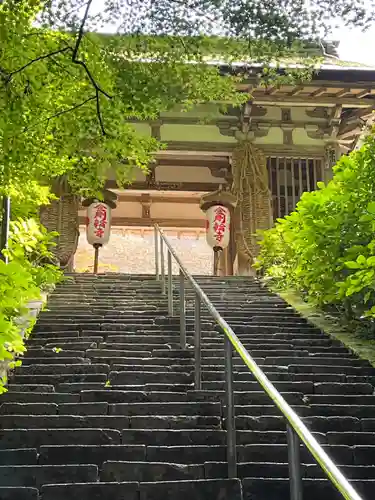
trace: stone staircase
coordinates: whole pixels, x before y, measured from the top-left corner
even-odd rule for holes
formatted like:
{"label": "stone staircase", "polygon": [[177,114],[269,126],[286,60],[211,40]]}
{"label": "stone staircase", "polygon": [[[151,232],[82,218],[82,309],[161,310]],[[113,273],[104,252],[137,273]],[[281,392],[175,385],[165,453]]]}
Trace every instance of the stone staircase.
{"label": "stone staircase", "polygon": [[[101,275],[72,275],[52,295],[33,332],[23,364],[9,379],[9,392],[0,398],[0,500],[193,500],[289,500],[288,470],[285,422],[239,358],[234,357],[238,468],[239,479],[227,479],[224,386],[223,336],[206,312],[202,311],[203,386],[201,391],[194,391],[194,362],[192,349],[179,350],[179,317],[167,317],[167,297],[160,295],[160,285],[150,276]],[[295,409],[365,500],[372,500],[375,489],[375,422],[374,369],[343,346],[306,322],[280,299],[249,278],[204,278],[197,280],[278,389]],[[342,498],[328,482],[307,451],[302,448],[304,500],[337,500]],[[188,327],[188,344],[193,345],[193,291],[187,290]],[[177,310],[178,295],[175,289]]]}

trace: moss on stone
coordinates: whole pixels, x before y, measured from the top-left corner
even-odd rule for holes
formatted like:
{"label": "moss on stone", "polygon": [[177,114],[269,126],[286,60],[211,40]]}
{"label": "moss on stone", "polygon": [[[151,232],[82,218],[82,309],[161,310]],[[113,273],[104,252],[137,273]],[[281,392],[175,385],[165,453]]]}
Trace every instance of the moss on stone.
{"label": "moss on stone", "polygon": [[340,341],[354,352],[361,358],[367,360],[375,367],[375,339],[367,339],[339,323],[337,319],[328,315],[322,311],[307,303],[295,291],[276,292],[291,306],[303,317],[329,335]]}

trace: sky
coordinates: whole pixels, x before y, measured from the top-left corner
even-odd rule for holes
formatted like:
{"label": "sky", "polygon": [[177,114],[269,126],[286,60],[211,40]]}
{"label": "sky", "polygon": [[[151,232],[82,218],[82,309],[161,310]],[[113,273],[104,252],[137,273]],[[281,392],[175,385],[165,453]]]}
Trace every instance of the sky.
{"label": "sky", "polygon": [[[370,29],[364,33],[359,29],[349,29],[343,26],[335,30],[330,38],[335,41],[341,42],[338,50],[340,59],[347,61],[360,63],[375,67],[375,22],[371,29]],[[103,0],[93,0],[91,9],[91,13],[101,12],[103,5]],[[112,31],[113,27],[108,30],[108,26],[104,31]]]}
{"label": "sky", "polygon": [[339,48],[338,50],[340,58],[347,61],[357,62],[375,67],[375,24],[371,29],[364,33],[359,30],[350,30],[346,28],[342,28],[338,30],[333,34],[332,39],[340,42]]}

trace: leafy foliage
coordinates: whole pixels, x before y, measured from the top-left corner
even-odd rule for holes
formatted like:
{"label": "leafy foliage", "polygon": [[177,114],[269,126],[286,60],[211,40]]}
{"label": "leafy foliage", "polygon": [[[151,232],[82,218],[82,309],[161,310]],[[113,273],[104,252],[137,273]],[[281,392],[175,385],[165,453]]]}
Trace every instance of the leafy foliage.
{"label": "leafy foliage", "polygon": [[[52,239],[54,235],[49,233],[38,223],[33,218],[26,221],[19,220],[11,223],[10,237],[6,253],[9,259],[8,265],[0,259],[0,363],[5,362],[12,368],[19,365],[19,361],[13,361],[15,356],[21,356],[25,351],[23,325],[20,318],[28,312],[27,305],[31,300],[41,300],[41,291],[46,290],[61,279],[62,275],[57,267],[47,262],[52,260],[51,248],[53,244]],[[4,384],[7,380],[1,380],[0,385],[0,393],[5,391]]]}
{"label": "leafy foliage", "polygon": [[375,137],[370,135],[361,149],[341,158],[334,169],[334,178],[326,185],[319,183],[319,190],[309,193],[304,193],[294,212],[282,219],[278,219],[275,227],[263,233],[258,267],[265,272],[266,277],[282,288],[295,288],[310,301],[319,306],[334,306],[344,311],[349,318],[375,317],[375,201]]}
{"label": "leafy foliage", "polygon": [[[238,78],[227,65],[234,61],[258,62],[263,64],[262,77],[266,85],[278,78],[307,79],[312,71],[290,69],[278,74],[279,60],[301,53],[301,40],[305,45],[315,40],[316,26],[321,30],[332,25],[332,17],[365,27],[373,12],[373,0],[364,9],[361,2],[314,0],[309,3],[289,0],[264,2],[253,0],[230,1],[226,0],[105,0],[98,5],[92,0],[4,0],[0,5],[0,163],[0,184],[5,191],[23,190],[24,205],[29,205],[38,186],[49,186],[54,179],[64,176],[75,194],[97,196],[109,176],[115,175],[120,186],[132,180],[135,167],[147,171],[154,152],[162,146],[152,137],[139,134],[125,119],[155,120],[161,112],[179,105],[186,109],[199,102],[212,101],[239,104],[248,98],[235,91]],[[111,36],[99,35],[97,31],[109,27],[118,34]],[[222,68],[208,63],[212,58],[227,66],[223,74]],[[39,205],[48,193],[40,192],[36,197]]]}

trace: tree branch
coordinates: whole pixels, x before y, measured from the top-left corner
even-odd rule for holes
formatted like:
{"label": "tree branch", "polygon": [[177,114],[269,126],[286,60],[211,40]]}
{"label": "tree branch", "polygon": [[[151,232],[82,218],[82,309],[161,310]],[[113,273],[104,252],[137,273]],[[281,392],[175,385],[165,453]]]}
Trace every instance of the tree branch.
{"label": "tree branch", "polygon": [[62,115],[75,110],[85,105],[86,103],[96,99],[96,96],[91,96],[82,102],[74,106],[61,111],[45,119],[45,120],[49,121],[54,118],[58,117]]}
{"label": "tree branch", "polygon": [[71,50],[71,47],[65,47],[65,48],[43,55],[40,56],[30,61],[29,62],[18,69],[8,74],[7,81],[9,82],[12,77],[16,74],[19,73],[31,65],[38,61],[51,57],[60,53],[67,52],[65,51]]}
{"label": "tree branch", "polygon": [[56,118],[67,113],[75,110],[83,106],[87,103],[98,98],[97,97],[96,95],[88,98],[80,103],[73,106],[64,110],[58,112],[25,128],[22,132],[23,133],[27,132],[27,131],[41,123],[47,122],[48,126],[48,122],[54,118]]}
{"label": "tree branch", "polygon": [[86,7],[85,13],[82,19],[78,34],[73,52],[72,58],[73,62],[77,57],[80,45],[83,37],[84,31],[84,27],[87,20],[90,8],[93,0],[88,0]]}
{"label": "tree branch", "polygon": [[78,58],[78,54],[84,33],[84,29],[89,13],[90,8],[93,0],[88,0],[87,3],[85,12],[81,22],[76,41],[73,51],[72,56],[72,62],[83,67],[91,83],[95,89],[95,94],[97,115],[102,134],[107,136],[105,129],[101,112],[100,99],[100,94],[102,94],[109,99],[113,97],[106,92],[98,85],[84,61]]}
{"label": "tree branch", "polygon": [[100,95],[98,90],[96,90],[96,107],[99,124],[102,132],[102,135],[105,136],[107,135],[104,125],[102,116],[101,112],[100,101]]}

